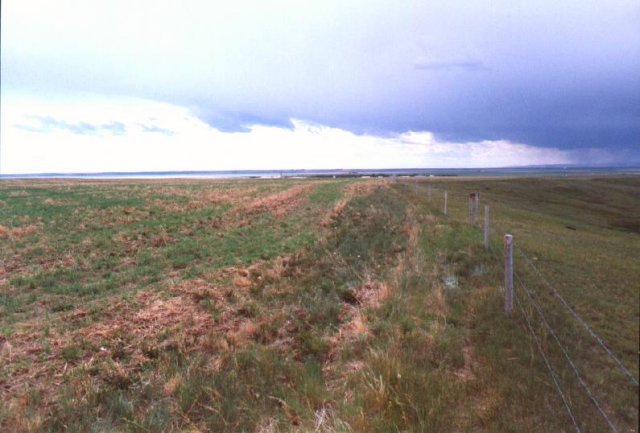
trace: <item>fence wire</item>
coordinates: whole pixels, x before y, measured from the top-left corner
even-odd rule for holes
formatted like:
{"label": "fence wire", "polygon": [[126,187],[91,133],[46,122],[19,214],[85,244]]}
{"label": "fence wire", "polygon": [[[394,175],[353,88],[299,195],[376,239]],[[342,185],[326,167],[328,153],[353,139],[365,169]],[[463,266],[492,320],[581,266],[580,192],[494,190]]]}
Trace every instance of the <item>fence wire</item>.
{"label": "fence wire", "polygon": [[521,249],[517,249],[518,253],[519,253],[553,293],[555,297],[559,299],[562,304],[575,320],[580,323],[607,354],[618,366],[621,370],[631,381],[635,386],[639,385],[638,379],[627,369],[616,355],[612,351],[605,342],[589,325],[571,306],[564,298],[554,286],[550,284],[548,280],[540,271],[532,260]]}
{"label": "fence wire", "polygon": [[532,294],[516,273],[514,275],[525,292],[529,300],[536,310],[546,328],[552,336],[559,347],[581,386],[587,394],[589,398],[596,407],[608,425],[611,431],[617,433],[618,431],[598,400],[580,374],[575,364],[569,355],[566,348],[559,339],[555,331],[548,322],[538,303],[534,299]]}
{"label": "fence wire", "polygon": [[[514,276],[530,302],[534,307],[544,326],[551,335],[561,351],[582,389],[598,411],[611,431],[617,433],[618,430],[591,389],[582,376],[564,344],[560,340],[557,334],[548,321],[541,307],[534,299],[534,295],[524,283],[518,274],[514,272]],[[634,385],[638,386],[638,380],[622,363],[605,342],[571,306],[561,295],[523,251],[516,249],[528,263],[538,276],[551,290],[575,320],[579,322],[618,366]],[[562,387],[558,376],[546,355],[534,330],[533,326],[524,309],[522,303],[514,293],[514,300],[525,320],[528,330],[535,342],[538,350],[553,381],[554,385],[577,432],[581,432],[578,421],[566,396],[566,392]],[[500,266],[502,265],[500,258],[491,244],[489,244],[489,250]],[[466,198],[466,194],[458,194],[447,191],[447,197],[450,203],[452,197],[462,196]],[[429,200],[431,204],[433,191],[446,192],[437,188],[430,188]],[[501,228],[494,223],[493,227]]]}
{"label": "fence wire", "polygon": [[530,333],[547,368],[551,376],[557,391],[561,398],[569,416],[577,432],[582,433],[580,428],[566,396],[561,387],[557,376],[545,354],[541,344],[536,335],[533,329],[533,327],[522,306],[518,299],[514,298],[515,302],[519,308],[525,320]]}
{"label": "fence wire", "polygon": [[[514,294],[514,301],[525,320],[529,332],[542,358],[555,386],[555,388],[562,401],[567,412],[577,432],[582,433],[576,417],[566,396],[566,394],[561,385],[558,377],[545,353],[543,348],[524,309],[515,292]],[[499,254],[491,244],[489,247],[489,251],[500,267],[502,264]]]}
{"label": "fence wire", "polygon": [[[514,248],[533,270],[542,281],[551,291],[569,313],[589,334],[609,357],[618,367],[621,371],[630,381],[636,387],[640,386],[639,379],[626,367],[601,336],[597,334],[585,319],[581,317],[554,286],[549,281],[535,264],[529,257],[522,248]],[[508,233],[505,229],[494,223],[493,226],[500,232]]]}

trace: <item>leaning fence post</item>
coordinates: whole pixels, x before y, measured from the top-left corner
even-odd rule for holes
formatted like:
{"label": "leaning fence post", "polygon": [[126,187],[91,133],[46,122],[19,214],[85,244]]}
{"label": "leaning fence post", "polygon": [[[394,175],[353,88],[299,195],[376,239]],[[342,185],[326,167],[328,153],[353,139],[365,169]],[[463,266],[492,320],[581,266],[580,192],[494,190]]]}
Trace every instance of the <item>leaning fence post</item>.
{"label": "leaning fence post", "polygon": [[504,237],[505,270],[505,314],[511,314],[513,309],[513,236],[509,234],[505,234]]}
{"label": "leaning fence post", "polygon": [[485,250],[488,250],[489,248],[489,206],[485,205],[484,227],[484,246]]}
{"label": "leaning fence post", "polygon": [[447,213],[448,195],[448,194],[445,190],[444,195],[444,214],[446,217]]}

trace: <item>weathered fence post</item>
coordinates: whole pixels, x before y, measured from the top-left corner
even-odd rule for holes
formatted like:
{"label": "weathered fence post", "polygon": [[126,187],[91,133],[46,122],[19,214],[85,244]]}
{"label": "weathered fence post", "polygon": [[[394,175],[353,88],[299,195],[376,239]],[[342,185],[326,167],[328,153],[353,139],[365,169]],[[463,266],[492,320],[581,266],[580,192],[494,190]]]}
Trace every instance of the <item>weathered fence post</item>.
{"label": "weathered fence post", "polygon": [[445,190],[444,195],[444,214],[446,217],[447,213],[448,195],[448,194]]}
{"label": "weathered fence post", "polygon": [[432,188],[431,184],[428,184],[428,202],[431,203],[432,189]]}
{"label": "weathered fence post", "polygon": [[489,250],[489,217],[490,215],[489,210],[489,206],[485,205],[484,227],[484,246],[485,250]]}
{"label": "weathered fence post", "polygon": [[504,282],[505,286],[505,310],[506,314],[511,314],[513,309],[513,236],[509,234],[505,234],[504,239],[505,270],[505,278]]}
{"label": "weathered fence post", "polygon": [[474,223],[476,223],[478,222],[479,206],[479,199],[480,193],[478,192],[475,193],[474,213]]}

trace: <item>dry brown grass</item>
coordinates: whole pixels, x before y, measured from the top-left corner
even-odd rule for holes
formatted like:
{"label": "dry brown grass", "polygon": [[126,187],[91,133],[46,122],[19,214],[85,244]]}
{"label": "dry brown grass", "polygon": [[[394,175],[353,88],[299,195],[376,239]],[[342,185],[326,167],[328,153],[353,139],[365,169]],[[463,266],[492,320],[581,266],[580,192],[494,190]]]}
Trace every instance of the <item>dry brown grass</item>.
{"label": "dry brown grass", "polygon": [[0,238],[7,237],[13,240],[18,239],[34,234],[41,232],[42,228],[42,224],[27,224],[29,225],[14,227],[10,227],[0,226]]}
{"label": "dry brown grass", "polygon": [[341,314],[341,323],[336,332],[328,339],[329,347],[323,371],[327,378],[332,378],[333,388],[341,388],[348,377],[357,373],[365,364],[360,361],[353,361],[345,365],[339,361],[339,354],[355,340],[372,337],[368,316],[372,309],[376,309],[393,294],[385,282],[375,281],[368,278],[365,284],[356,288],[354,294],[355,304],[343,302]]}
{"label": "dry brown grass", "polygon": [[[19,396],[25,387],[46,388],[59,382],[65,374],[78,367],[89,368],[103,359],[120,359],[126,352],[128,363],[121,367],[128,371],[134,370],[149,360],[150,353],[144,348],[154,347],[155,352],[175,344],[185,351],[193,350],[202,344],[205,337],[215,325],[210,313],[200,306],[194,293],[210,296],[218,293],[218,289],[203,282],[195,281],[175,288],[176,296],[164,298],[155,292],[140,291],[131,303],[115,297],[107,300],[105,308],[100,312],[100,321],[83,326],[89,313],[86,308],[77,308],[61,317],[61,324],[52,328],[47,337],[40,331],[42,324],[38,317],[23,325],[10,337],[10,341],[0,339],[0,360],[8,365],[19,359],[24,366],[13,373],[9,379],[2,384],[2,401],[8,401]],[[77,360],[65,360],[64,349],[75,344],[82,346],[81,354]],[[45,346],[50,347],[48,355],[45,351]]]}
{"label": "dry brown grass", "polygon": [[65,205],[69,204],[69,202],[64,200],[59,200],[48,198],[44,200],[43,203],[50,206],[58,206]]}
{"label": "dry brown grass", "polygon": [[325,227],[331,224],[343,211],[349,202],[358,196],[362,196],[370,194],[373,190],[381,185],[387,185],[382,181],[371,181],[364,183],[360,182],[349,184],[346,188],[342,198],[337,202],[329,212],[327,212],[321,221],[321,225]]}
{"label": "dry brown grass", "polygon": [[[487,367],[483,365],[488,361],[482,359],[476,354],[476,350],[469,336],[470,330],[466,326],[464,342],[462,349],[464,360],[464,366],[455,372],[456,378],[467,386],[468,391],[467,397],[463,403],[465,408],[458,411],[455,421],[456,427],[461,431],[466,431],[481,427],[485,429],[491,420],[505,403],[500,391],[495,383],[486,380],[477,374]],[[494,295],[495,287],[486,285],[475,289],[469,299],[468,307],[466,311],[468,315],[467,322],[472,323],[477,317],[479,306],[483,304]]]}
{"label": "dry brown grass", "polygon": [[[57,390],[83,376],[81,388],[101,387],[100,383],[120,385],[134,382],[144,366],[152,364],[163,352],[174,350],[185,356],[207,354],[212,372],[221,367],[220,354],[241,350],[257,341],[278,351],[302,358],[300,343],[297,337],[300,325],[285,317],[303,317],[305,313],[299,306],[275,305],[276,310],[257,306],[252,291],[256,286],[268,296],[289,295],[299,289],[292,284],[305,271],[292,265],[293,258],[280,256],[271,261],[260,260],[247,267],[227,267],[198,278],[177,282],[180,273],[167,273],[168,291],[141,290],[132,296],[115,295],[75,305],[72,299],[56,294],[56,300],[76,308],[58,312],[45,322],[40,315],[22,318],[9,335],[0,337],[0,359],[9,374],[0,379],[0,401],[16,407],[10,411],[13,422],[26,415],[18,406],[28,406],[23,402],[29,391],[41,390],[39,407],[43,409],[56,402]],[[165,210],[184,212],[230,203],[231,210],[215,220],[221,231],[242,225],[259,213],[271,213],[279,219],[295,211],[314,215],[317,220],[321,220],[324,209],[311,208],[308,196],[316,187],[316,183],[275,185],[256,199],[257,188],[251,187],[206,190],[158,187],[135,191],[135,194],[146,194],[187,197],[185,206],[163,199],[149,200],[140,207],[130,205],[88,209],[91,223],[106,227],[127,225],[153,218],[150,207],[157,206]],[[78,266],[90,269],[92,260],[102,258],[96,249],[84,257],[69,254],[45,256],[36,263],[26,263],[17,256],[15,264],[2,262],[0,278],[4,285],[9,278],[24,273],[32,276],[35,269],[49,272]],[[147,246],[161,247],[173,243],[178,234],[117,231],[111,239],[126,256],[117,258],[120,264],[135,265],[135,256]],[[14,239],[37,233],[42,227],[41,223],[34,224],[24,220],[19,228],[0,227],[0,237]],[[363,307],[376,304],[377,290],[385,296],[385,288],[374,282],[358,289],[357,295]],[[355,312],[344,326],[344,333],[363,334],[368,333],[366,316]],[[178,374],[167,378],[162,389],[165,395],[175,397],[184,379]],[[44,312],[49,308],[50,295],[44,295],[29,307],[32,312],[40,303]],[[118,199],[118,184],[109,183],[105,198]],[[19,424],[19,431],[38,430],[41,420],[32,426]],[[45,199],[43,205],[52,206],[67,204],[61,200]],[[350,196],[365,192],[367,188],[351,188]],[[81,241],[80,246],[89,250],[91,245]],[[123,184],[121,189],[131,195],[131,191]],[[274,316],[280,325],[273,327]],[[283,186],[284,190],[268,193]]]}
{"label": "dry brown grass", "polygon": [[[154,194],[164,195],[168,199],[155,199],[152,203],[163,210],[171,212],[183,212],[226,204],[237,206],[242,206],[259,191],[254,187],[227,189],[208,189],[204,191],[199,190],[195,191],[172,187],[164,187],[162,188],[153,190]],[[190,201],[185,205],[175,201],[176,197],[182,198],[187,197]]]}
{"label": "dry brown grass", "polygon": [[[267,231],[292,226],[286,216],[320,233],[318,243],[292,254],[269,260],[259,255],[222,269],[205,262],[202,267],[150,268],[161,283],[132,290],[136,283],[117,279],[118,295],[97,299],[87,293],[76,299],[54,286],[38,287],[39,270],[77,275],[82,289],[95,261],[107,257],[81,240],[74,256],[58,244],[46,245],[27,231],[13,233],[11,226],[38,227],[32,234],[40,234],[44,226],[34,217],[7,218],[0,229],[0,239],[17,249],[6,254],[0,264],[0,294],[14,322],[7,321],[9,332],[0,336],[0,400],[6,414],[2,424],[20,431],[43,431],[57,415],[48,405],[57,398],[80,404],[96,391],[111,387],[113,397],[125,394],[135,407],[134,421],[143,422],[147,407],[137,399],[144,384],[151,383],[153,400],[167,402],[170,431],[206,431],[204,413],[214,414],[228,395],[213,375],[202,381],[191,370],[219,372],[226,379],[234,375],[238,359],[273,373],[274,385],[282,381],[284,397],[276,404],[253,398],[256,380],[245,370],[231,383],[247,396],[235,401],[239,416],[256,415],[257,421],[243,431],[389,431],[394,429],[430,431],[495,431],[532,430],[544,420],[555,401],[544,383],[549,377],[534,370],[537,361],[513,344],[501,321],[488,316],[488,303],[495,303],[496,284],[475,271],[482,251],[465,248],[477,240],[454,222],[456,201],[451,200],[452,214],[447,220],[428,214],[426,201],[412,188],[383,181],[382,195],[348,204],[354,198],[374,191],[376,181],[346,183],[345,195],[336,203],[331,188],[312,195],[300,183],[287,181],[254,187],[251,182],[189,187],[150,182],[145,190],[123,183],[95,184],[117,204],[104,209],[88,206],[107,225],[130,224],[157,217],[153,205],[176,212],[199,211],[218,204],[230,204],[213,212],[193,212],[199,225],[201,215],[215,214],[210,238],[232,236],[224,230],[257,220],[267,220]],[[106,267],[135,266],[138,252],[169,245],[195,233],[171,228],[171,236],[155,228],[139,235],[131,225],[119,235],[117,229],[101,241],[118,251],[106,261]],[[378,244],[358,241],[380,234],[403,239],[367,262],[358,260]],[[514,396],[529,399],[533,408],[511,417]],[[122,415],[113,415],[113,429],[146,431],[141,427],[125,424]],[[380,199],[398,193],[409,199],[406,209]],[[186,391],[205,393],[195,405],[182,406]],[[529,369],[510,383],[504,379],[513,364],[516,370]],[[451,288],[442,283],[444,275],[457,275],[459,285]],[[418,424],[416,420],[439,419],[443,413],[445,424]],[[493,345],[476,344],[488,335],[498,342]],[[105,409],[100,403],[90,403],[88,412]],[[174,215],[176,221],[184,220],[193,225],[187,215]],[[22,290],[20,302],[13,303],[12,295]],[[91,236],[93,219],[82,236]],[[21,197],[42,192],[16,191]],[[43,200],[15,200],[43,205]],[[372,220],[383,222],[363,231]],[[279,373],[294,365],[293,369],[280,378]],[[481,326],[492,319],[498,326]],[[34,390],[42,401],[32,402]],[[422,198],[424,206],[410,204]],[[344,426],[334,417],[345,417]],[[62,209],[46,209],[55,215]],[[387,213],[392,224],[383,223]],[[47,206],[63,205],[52,200]],[[545,407],[538,400],[550,400]]]}
{"label": "dry brown grass", "polygon": [[270,212],[279,217],[283,217],[295,209],[299,207],[301,201],[307,197],[309,192],[316,186],[312,184],[304,183],[306,184],[295,185],[283,191],[277,192],[264,197],[258,197],[251,202],[243,209],[243,213],[252,214],[262,212]]}

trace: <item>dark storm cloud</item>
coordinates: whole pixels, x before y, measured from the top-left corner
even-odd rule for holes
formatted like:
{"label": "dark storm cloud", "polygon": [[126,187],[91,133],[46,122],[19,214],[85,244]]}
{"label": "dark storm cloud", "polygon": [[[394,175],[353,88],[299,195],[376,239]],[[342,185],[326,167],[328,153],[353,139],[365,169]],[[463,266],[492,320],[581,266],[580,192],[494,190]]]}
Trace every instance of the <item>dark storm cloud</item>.
{"label": "dark storm cloud", "polygon": [[[221,131],[246,131],[254,123],[290,128],[293,117],[361,133],[387,134],[424,130],[452,140],[505,139],[540,146],[578,149],[592,147],[622,152],[640,160],[640,4],[631,0],[579,0],[522,2],[486,0],[475,1],[391,2],[357,0],[310,2],[288,1],[190,2],[186,7],[170,3],[114,1],[104,5],[79,1],[61,5],[27,0],[2,7],[2,89],[37,94],[94,94],[140,97],[190,107],[199,118]],[[97,130],[118,133],[118,129],[92,124],[52,125],[36,127],[65,128],[77,133],[95,134]]]}

